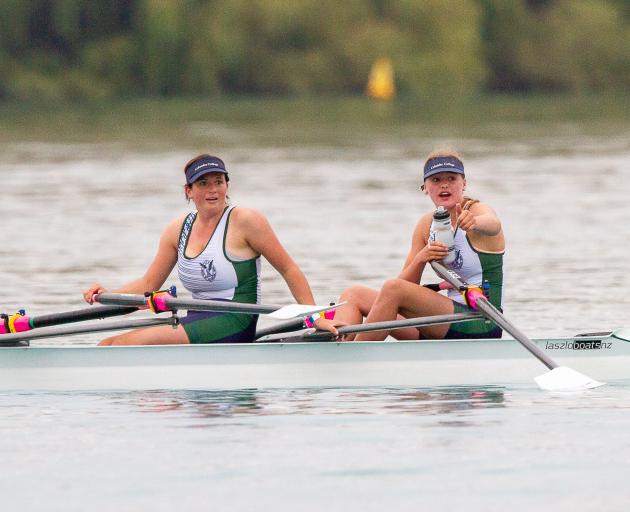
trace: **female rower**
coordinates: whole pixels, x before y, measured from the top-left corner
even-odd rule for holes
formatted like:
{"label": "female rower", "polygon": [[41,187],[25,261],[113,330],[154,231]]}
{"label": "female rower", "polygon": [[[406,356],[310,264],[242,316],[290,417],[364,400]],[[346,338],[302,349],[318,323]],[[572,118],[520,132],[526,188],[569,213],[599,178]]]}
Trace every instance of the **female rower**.
{"label": "female rower", "polygon": [[[264,256],[283,277],[298,304],[315,304],[313,296],[305,276],[280,243],[266,218],[258,211],[228,205],[228,173],[222,160],[214,156],[203,154],[189,161],[184,168],[186,182],[184,190],[187,199],[193,201],[197,210],[172,220],[161,236],[157,253],[144,275],[115,291],[121,293],[141,293],[160,289],[176,264],[182,285],[197,299],[215,299],[258,304],[260,293],[260,256]],[[255,336],[257,315],[196,311],[189,311],[175,329],[168,325],[139,329],[103,340],[100,345],[126,345],[252,342]],[[84,300],[93,304],[95,294],[107,291],[98,283],[89,287],[84,293]],[[321,317],[315,324],[317,328],[337,334],[334,323]]]}
{"label": "female rower", "polygon": [[[500,220],[494,210],[488,205],[464,196],[466,185],[463,163],[457,153],[449,149],[433,151],[428,157],[424,166],[424,182],[421,189],[432,201],[436,207],[441,206],[449,211],[455,232],[455,260],[445,266],[454,270],[469,284],[480,286],[487,280],[490,286],[489,299],[497,308],[501,309],[503,274],[503,256],[505,244]],[[419,285],[425,266],[432,261],[444,259],[448,253],[447,247],[439,242],[428,243],[433,212],[428,212],[419,219],[412,236],[411,247],[401,272],[397,278],[387,280],[379,291],[362,286],[354,286],[344,291],[339,300],[348,302],[337,310],[336,320],[342,323],[353,324],[362,323],[364,315],[369,323],[389,320],[466,312],[470,311],[459,292],[450,289],[447,296]],[[360,334],[355,338],[347,335],[346,340],[383,340],[390,334],[397,339],[420,339],[501,338],[502,332],[496,324],[481,319],[465,322]]]}

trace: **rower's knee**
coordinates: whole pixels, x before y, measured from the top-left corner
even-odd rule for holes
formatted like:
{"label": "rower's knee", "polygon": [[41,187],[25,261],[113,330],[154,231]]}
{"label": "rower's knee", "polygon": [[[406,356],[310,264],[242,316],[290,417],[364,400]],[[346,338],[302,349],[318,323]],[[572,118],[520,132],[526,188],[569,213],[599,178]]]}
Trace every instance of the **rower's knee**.
{"label": "rower's knee", "polygon": [[111,336],[102,340],[98,345],[101,346],[113,346],[117,345],[128,344],[127,339],[130,334],[135,331],[130,332]]}
{"label": "rower's knee", "polygon": [[348,288],[343,291],[340,297],[339,302],[357,303],[361,301],[366,292],[367,288],[359,285],[355,285]]}
{"label": "rower's knee", "polygon": [[408,282],[399,278],[393,278],[387,280],[383,285],[380,292],[381,298],[386,297],[391,298],[400,296],[400,295],[403,290],[403,286]]}
{"label": "rower's knee", "polygon": [[372,304],[368,293],[369,288],[357,285],[344,290],[339,298],[339,302],[344,304],[336,308],[338,309],[334,319],[350,324],[362,323],[363,317],[367,315]]}

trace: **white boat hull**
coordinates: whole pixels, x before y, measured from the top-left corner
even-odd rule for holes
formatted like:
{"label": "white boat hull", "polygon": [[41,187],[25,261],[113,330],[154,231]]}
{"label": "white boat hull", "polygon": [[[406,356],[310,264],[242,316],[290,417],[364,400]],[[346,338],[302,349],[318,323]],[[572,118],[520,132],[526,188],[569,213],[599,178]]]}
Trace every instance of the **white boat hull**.
{"label": "white boat hull", "polygon": [[[345,343],[335,342],[261,343],[226,345],[147,346],[139,347],[45,346],[6,348],[0,349],[0,390],[88,390],[213,389],[400,386],[424,387],[533,384],[533,378],[548,370],[519,344],[513,340],[415,341]],[[600,381],[607,381],[630,378],[630,341],[613,337],[552,339],[536,341],[559,364],[570,367]]]}

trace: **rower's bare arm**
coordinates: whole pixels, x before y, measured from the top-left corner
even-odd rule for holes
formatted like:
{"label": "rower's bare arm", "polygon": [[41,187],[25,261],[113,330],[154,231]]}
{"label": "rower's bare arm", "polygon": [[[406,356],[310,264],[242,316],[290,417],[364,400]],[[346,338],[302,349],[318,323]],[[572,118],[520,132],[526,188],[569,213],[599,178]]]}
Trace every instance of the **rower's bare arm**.
{"label": "rower's bare arm", "polygon": [[[302,304],[316,304],[312,292],[305,275],[283,247],[265,216],[255,210],[239,208],[238,226],[245,234],[245,239],[249,245],[256,253],[261,255],[281,274],[297,303]],[[320,330],[326,330],[335,335],[339,334],[336,327],[339,323],[320,318],[315,321],[316,328]]]}
{"label": "rower's bare arm", "polygon": [[177,261],[177,244],[182,224],[182,220],[178,219],[168,225],[162,234],[159,243],[157,252],[153,260],[142,277],[125,285],[115,292],[122,293],[143,293],[149,291],[154,291],[160,289],[163,285],[173,269]]}
{"label": "rower's bare arm", "polygon": [[[427,246],[428,235],[430,224],[430,215],[424,215],[418,222],[414,230],[412,237],[410,250],[405,261],[403,269],[398,277],[405,280],[415,283],[419,283],[425,266],[427,262],[442,254],[443,248],[439,246]],[[437,254],[432,254],[432,250]]]}
{"label": "rower's bare arm", "polygon": [[457,225],[466,231],[479,234],[485,236],[495,236],[501,233],[502,227],[501,222],[496,213],[489,205],[482,203],[476,203],[468,210],[461,211],[461,206],[457,208],[458,212]]}
{"label": "rower's bare arm", "polygon": [[405,261],[403,268],[398,277],[415,283],[419,282],[425,266],[417,258],[418,253],[423,249],[426,244],[426,240],[423,236],[422,219],[420,219],[415,228],[412,237],[410,250]]}
{"label": "rower's bare arm", "polygon": [[282,275],[296,301],[301,304],[314,304],[314,298],[305,276],[298,266],[283,247],[265,216],[256,210],[244,208],[234,210],[237,232],[243,233],[243,239],[256,255],[260,254]]}
{"label": "rower's bare arm", "polygon": [[490,206],[482,203],[475,203],[468,212],[462,212],[458,218],[458,223],[462,229],[466,231],[469,241],[476,250],[497,253],[502,253],[505,249],[505,242],[501,222],[496,213]]}

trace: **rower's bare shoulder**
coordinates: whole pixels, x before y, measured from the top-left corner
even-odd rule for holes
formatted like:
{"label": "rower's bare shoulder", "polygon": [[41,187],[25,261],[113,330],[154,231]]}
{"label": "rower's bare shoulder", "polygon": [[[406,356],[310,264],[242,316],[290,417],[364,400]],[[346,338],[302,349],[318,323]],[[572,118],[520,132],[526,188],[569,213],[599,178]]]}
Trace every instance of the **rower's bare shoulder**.
{"label": "rower's bare shoulder", "polygon": [[469,211],[474,215],[479,215],[487,213],[491,213],[497,215],[496,211],[489,205],[485,203],[477,201],[475,202],[469,207]]}
{"label": "rower's bare shoulder", "polygon": [[185,220],[190,213],[185,213],[171,220],[167,225],[164,231],[167,232],[175,231],[179,234],[183,226]]}
{"label": "rower's bare shoulder", "polygon": [[429,212],[421,216],[416,225],[414,232],[414,234],[418,234],[423,236],[424,238],[428,237],[429,232],[432,221],[432,212]]}
{"label": "rower's bare shoulder", "polygon": [[168,223],[163,232],[161,238],[166,241],[173,245],[177,245],[182,228],[185,220],[188,214],[187,213],[173,219],[173,220]]}
{"label": "rower's bare shoulder", "polygon": [[431,211],[426,213],[421,216],[418,222],[418,225],[423,225],[430,226],[433,216],[433,212]]}
{"label": "rower's bare shoulder", "polygon": [[230,230],[232,236],[238,236],[249,241],[259,237],[267,237],[272,233],[272,229],[265,215],[256,209],[239,207],[232,210],[230,218]]}
{"label": "rower's bare shoulder", "polygon": [[410,254],[415,252],[419,250],[422,246],[426,245],[429,235],[430,228],[432,216],[431,213],[429,213],[422,216],[417,222],[414,228],[413,232],[411,236],[411,245]]}
{"label": "rower's bare shoulder", "polygon": [[232,210],[230,218],[230,222],[240,228],[251,227],[259,227],[264,224],[268,223],[266,218],[258,209],[239,207]]}

